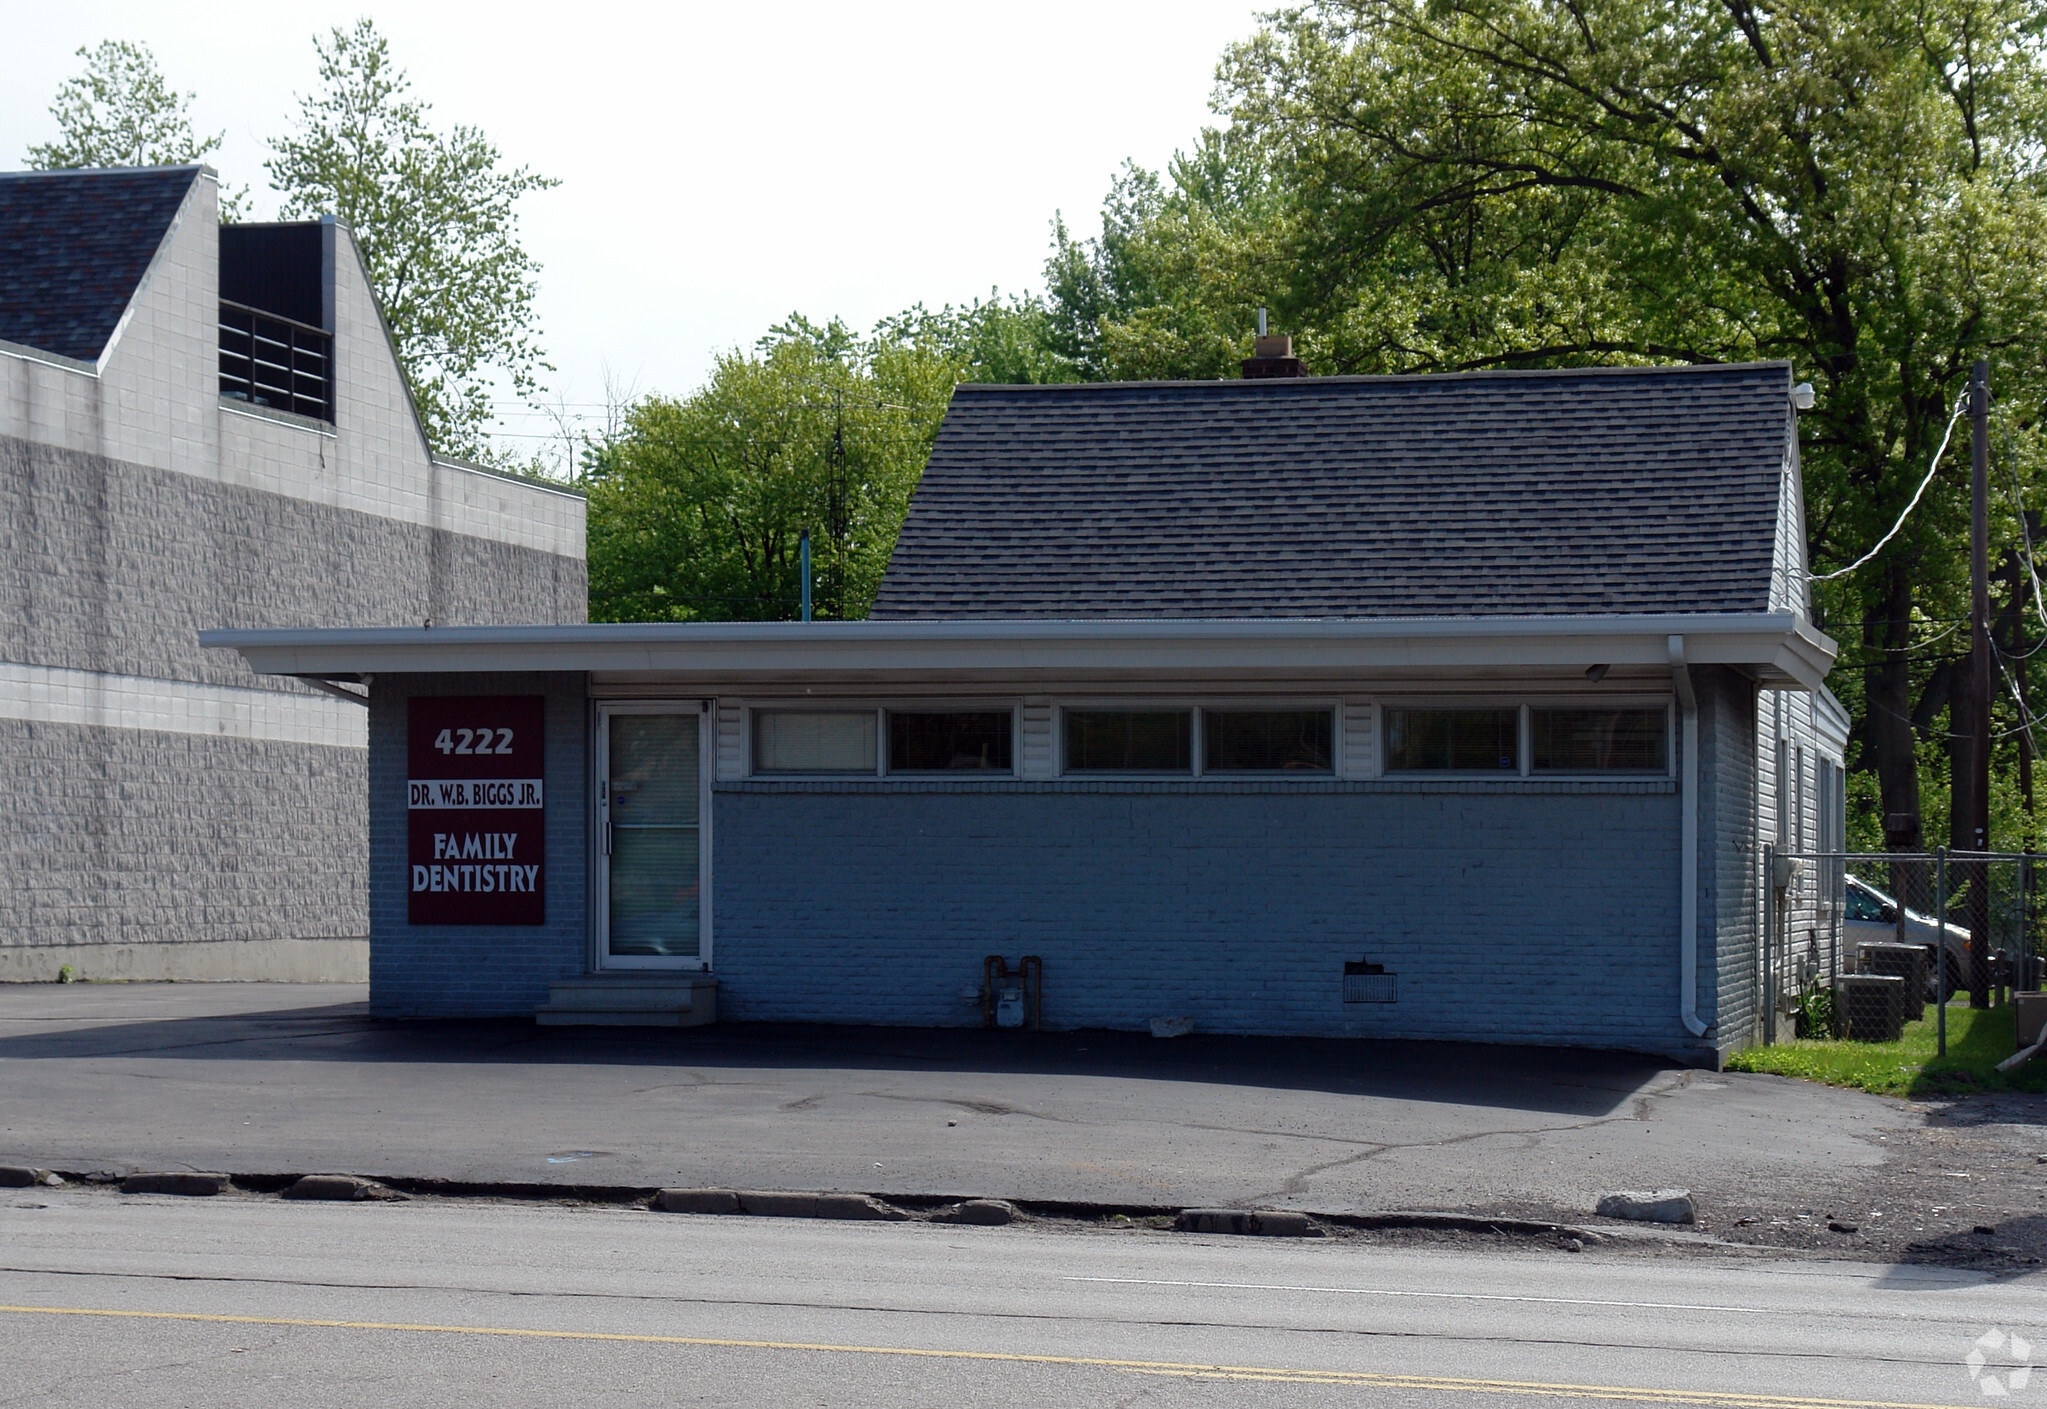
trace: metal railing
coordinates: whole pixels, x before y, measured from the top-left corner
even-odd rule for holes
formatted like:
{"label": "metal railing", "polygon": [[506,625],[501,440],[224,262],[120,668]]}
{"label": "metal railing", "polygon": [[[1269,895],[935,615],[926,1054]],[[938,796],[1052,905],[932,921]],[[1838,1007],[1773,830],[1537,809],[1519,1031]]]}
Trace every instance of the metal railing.
{"label": "metal railing", "polygon": [[1925,950],[1928,997],[1935,1005],[1939,1052],[1945,1055],[1948,999],[1964,990],[1988,1003],[2009,990],[2037,987],[2047,967],[2047,909],[2040,886],[2047,873],[2047,854],[1957,852],[1942,848],[1923,853],[1794,851],[1765,845],[1757,988],[1762,1042],[1781,1041],[1786,1023],[1811,1010],[1801,1001],[1818,986],[1838,995],[1841,978],[1866,971],[1864,947],[1873,944],[1906,945]]}
{"label": "metal railing", "polygon": [[220,393],[229,397],[329,422],[333,421],[332,335],[324,330],[223,299],[219,306]]}

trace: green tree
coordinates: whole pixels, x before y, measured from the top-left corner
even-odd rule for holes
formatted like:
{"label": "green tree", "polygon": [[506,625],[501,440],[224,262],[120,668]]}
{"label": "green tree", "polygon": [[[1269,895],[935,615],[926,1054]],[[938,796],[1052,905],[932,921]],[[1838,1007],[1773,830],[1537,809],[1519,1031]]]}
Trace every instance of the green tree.
{"label": "green tree", "polygon": [[792,619],[800,614],[799,534],[807,528],[812,538],[814,615],[821,620],[863,618],[882,576],[933,438],[965,363],[931,344],[887,335],[861,340],[837,320],[821,325],[793,316],[747,353],[721,357],[709,384],[689,398],[646,397],[631,409],[623,433],[600,446],[588,461],[589,553],[592,620]]}
{"label": "green tree", "polygon": [[[130,41],[107,40],[75,52],[86,61],[84,72],[62,83],[50,108],[60,133],[56,141],[29,146],[24,158],[29,168],[43,170],[179,165],[203,162],[220,148],[224,134],[198,135],[188,112],[196,93],[179,93],[168,85],[149,47]],[[222,190],[221,212],[232,219],[244,202],[244,195]]]}
{"label": "green tree", "polygon": [[1087,376],[1096,379],[1199,379],[1235,375],[1237,360],[1249,354],[1256,309],[1267,306],[1288,327],[1299,327],[1293,286],[1300,269],[1283,239],[1290,217],[1289,204],[1258,147],[1241,127],[1203,130],[1192,153],[1180,153],[1162,176],[1127,162],[1104,201],[1098,235],[1082,241],[1055,217],[1053,249],[1044,269],[1053,348]]}
{"label": "green tree", "polygon": [[989,297],[961,305],[948,304],[934,312],[919,304],[879,323],[875,335],[876,341],[923,345],[950,358],[960,366],[962,381],[997,384],[1051,384],[1083,380],[1081,369],[1055,347],[1056,333],[1044,301],[1028,296],[1005,297],[992,289]]}
{"label": "green tree", "polygon": [[200,162],[219,149],[224,133],[201,137],[195,131],[187,108],[197,94],[176,92],[166,82],[149,47],[129,41],[109,40],[76,50],[76,56],[86,60],[85,72],[62,83],[49,110],[60,128],[57,141],[30,146],[25,157],[30,167],[42,170],[173,165]]}
{"label": "green tree", "polygon": [[498,148],[477,128],[459,125],[437,132],[429,123],[430,106],[408,96],[410,80],[392,61],[384,38],[367,18],[316,40],[321,89],[301,99],[297,130],[277,140],[267,168],[291,218],[331,213],[353,229],[432,443],[442,452],[484,458],[494,374],[505,377],[520,396],[534,396],[546,364],[539,349],[535,310],[538,268],[517,239],[517,202],[523,195],[560,184],[523,167],[504,169]]}
{"label": "green tree", "polygon": [[[1203,200],[1198,170],[1177,171],[1126,221],[1131,198],[1113,194],[1097,260],[1114,273],[1096,310],[1053,289],[1061,308],[1077,308],[1105,372],[1142,354],[1182,375],[1214,375],[1220,351],[1199,341],[1243,326],[1248,299],[1273,305],[1313,370],[1351,372],[1786,358],[1819,386],[1819,407],[1800,419],[1812,557],[1819,572],[1853,562],[1896,520],[1923,475],[1975,356],[1993,358],[2017,462],[2036,462],[2047,344],[2047,6],[2022,0],[1327,0],[1276,16],[1223,60],[1221,95],[1231,125],[1213,144],[1230,169],[1263,174],[1249,203]],[[1837,686],[1857,716],[1857,764],[1876,773],[1876,812],[1919,816],[1923,737],[1942,750],[1956,674],[1933,639],[1965,609],[1966,427],[1927,499],[1875,561],[1819,591],[1822,617],[1847,645]],[[2016,545],[2016,518],[2002,505],[2000,544]]]}

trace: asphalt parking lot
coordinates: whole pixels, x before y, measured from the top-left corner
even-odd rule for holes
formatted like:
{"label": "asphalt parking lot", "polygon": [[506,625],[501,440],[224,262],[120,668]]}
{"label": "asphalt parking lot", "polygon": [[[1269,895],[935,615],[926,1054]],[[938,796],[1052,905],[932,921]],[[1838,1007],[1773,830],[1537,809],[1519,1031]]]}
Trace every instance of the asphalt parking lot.
{"label": "asphalt parking lot", "polygon": [[683,1030],[540,1028],[528,1021],[406,1022],[370,1019],[359,985],[76,984],[0,986],[0,1160],[74,1172],[191,1169],[238,1173],[331,1172],[481,1183],[768,1188],[1007,1198],[1111,1206],[1239,1205],[1343,1213],[1431,1210],[1582,1219],[1603,1191],[1681,1186],[1695,1191],[1704,1230],[1739,1239],[1878,1251],[1874,1238],[1910,1248],[1953,1233],[1983,1256],[2032,1257],[2034,1240],[2011,1230],[2047,1211],[2047,1102],[2007,1097],[1933,1108],[1770,1077],[1688,1071],[1645,1056],[1562,1049],[1239,1037],[736,1025]]}

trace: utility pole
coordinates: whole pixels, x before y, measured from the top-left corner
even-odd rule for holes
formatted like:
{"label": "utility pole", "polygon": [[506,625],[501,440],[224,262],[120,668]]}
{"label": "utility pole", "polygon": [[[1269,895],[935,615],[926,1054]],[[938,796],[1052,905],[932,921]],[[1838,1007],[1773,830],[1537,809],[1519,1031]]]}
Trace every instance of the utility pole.
{"label": "utility pole", "polygon": [[2010,639],[2009,662],[2013,688],[2021,719],[2020,731],[2016,737],[2019,754],[2019,780],[2022,807],[2026,815],[2026,832],[2021,850],[2030,851],[2033,847],[2032,821],[2035,808],[2033,778],[2034,743],[2030,726],[2028,651],[2026,612],[2028,583],[2025,560],[2015,550],[2009,557],[2010,599]]}
{"label": "utility pole", "polygon": [[812,572],[810,534],[807,528],[800,531],[799,552],[801,620],[809,623],[812,619],[812,589],[811,582]]}
{"label": "utility pole", "polygon": [[[1989,362],[1979,358],[1974,365],[1971,384],[1972,442],[1971,551],[1971,643],[1968,718],[1964,728],[1970,740],[1965,824],[1970,849],[1980,853],[1988,850],[1989,786],[1991,743],[1991,653],[1988,562]],[[1979,860],[1968,867],[1970,948],[1969,983],[1971,1008],[1988,1008],[1988,866]]]}

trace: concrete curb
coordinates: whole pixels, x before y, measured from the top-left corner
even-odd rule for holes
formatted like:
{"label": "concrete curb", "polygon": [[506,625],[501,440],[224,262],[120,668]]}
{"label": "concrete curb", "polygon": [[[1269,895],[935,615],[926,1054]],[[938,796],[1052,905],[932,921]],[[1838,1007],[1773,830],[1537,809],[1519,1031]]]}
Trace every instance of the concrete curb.
{"label": "concrete curb", "polygon": [[22,1166],[0,1166],[0,1187],[19,1188],[43,1185],[61,1185],[64,1181],[62,1177],[47,1170]]}
{"label": "concrete curb", "polygon": [[1179,1211],[1175,1225],[1181,1232],[1274,1237],[1321,1237],[1324,1233],[1304,1214],[1296,1212],[1190,1208]]}
{"label": "concrete curb", "polygon": [[978,1226],[1003,1226],[1015,1221],[1022,1216],[1016,1205],[1006,1200],[996,1199],[970,1199],[936,1210],[929,1215],[929,1220],[938,1223]]}
{"label": "concrete curb", "polygon": [[1316,1214],[1316,1218],[1323,1223],[1364,1231],[1419,1230],[1526,1236],[1576,1237],[1588,1242],[1602,1241],[1605,1235],[1578,1225],[1503,1217],[1424,1211],[1391,1211],[1374,1214]]}
{"label": "concrete curb", "polygon": [[381,1201],[416,1196],[643,1206],[657,1212],[1000,1226],[1033,1219],[1136,1222],[1188,1232],[1232,1236],[1323,1237],[1336,1228],[1358,1231],[1436,1231],[1547,1239],[1587,1246],[1619,1240],[1715,1241],[1665,1225],[1635,1224],[1597,1229],[1576,1224],[1436,1211],[1388,1211],[1368,1214],[1111,1204],[913,1194],[887,1194],[466,1181],[362,1175],[137,1173],[120,1180],[106,1172],[82,1173],[0,1165],[0,1188],[42,1183],[120,1184],[123,1192],[205,1196],[230,1190],[314,1200]]}
{"label": "concrete curb", "polygon": [[1696,1222],[1695,1204],[1690,1191],[1685,1189],[1668,1189],[1652,1191],[1621,1191],[1601,1196],[1594,1211],[1598,1217],[1659,1224],[1688,1225]]}
{"label": "concrete curb", "polygon": [[230,1176],[224,1174],[171,1172],[167,1173],[139,1173],[130,1175],[122,1182],[121,1191],[126,1194],[162,1194],[197,1197],[216,1196],[230,1186]]}
{"label": "concrete curb", "polygon": [[340,1201],[406,1201],[409,1195],[382,1188],[372,1181],[348,1175],[305,1175],[280,1191],[282,1198],[294,1200]]}
{"label": "concrete curb", "polygon": [[742,1213],[754,1216],[862,1220],[907,1221],[912,1215],[867,1194],[815,1193],[792,1191],[739,1191],[719,1189],[664,1189],[655,1194],[649,1204],[655,1211],[696,1214],[727,1214]]}
{"label": "concrete curb", "polygon": [[666,1189],[656,1192],[650,1206],[658,1211],[684,1214],[735,1214],[741,1211],[739,1196],[735,1191],[718,1189]]}

